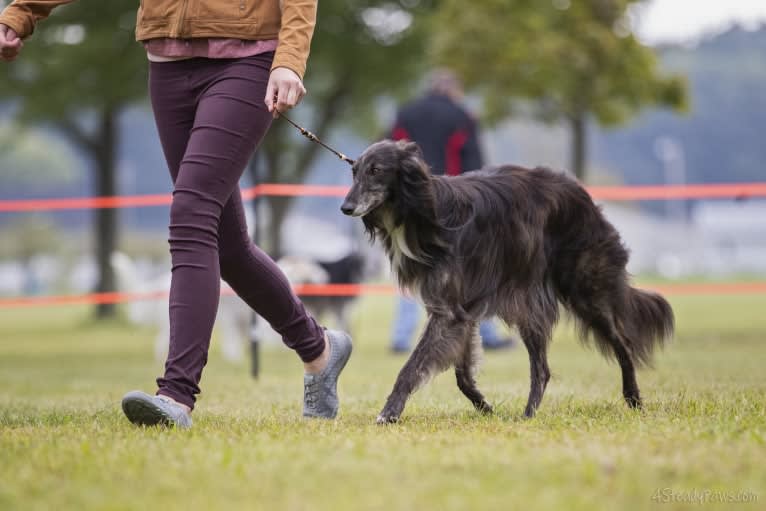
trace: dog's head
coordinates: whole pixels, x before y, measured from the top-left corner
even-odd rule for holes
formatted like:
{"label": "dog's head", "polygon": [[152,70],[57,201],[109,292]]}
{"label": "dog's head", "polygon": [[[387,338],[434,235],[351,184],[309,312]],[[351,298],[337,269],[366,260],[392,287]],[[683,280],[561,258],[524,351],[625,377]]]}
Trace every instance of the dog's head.
{"label": "dog's head", "polygon": [[340,209],[346,215],[357,217],[364,217],[386,204],[393,205],[406,200],[407,194],[412,192],[415,184],[428,182],[429,172],[419,147],[414,142],[384,140],[371,145],[359,158],[353,166],[353,183]]}

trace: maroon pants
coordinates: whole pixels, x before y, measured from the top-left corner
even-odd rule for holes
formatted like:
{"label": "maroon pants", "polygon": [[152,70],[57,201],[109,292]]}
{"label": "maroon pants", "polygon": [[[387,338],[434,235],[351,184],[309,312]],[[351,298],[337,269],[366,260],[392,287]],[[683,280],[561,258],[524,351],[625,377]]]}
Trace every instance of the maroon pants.
{"label": "maroon pants", "polygon": [[263,104],[273,52],[240,59],[196,59],[150,64],[150,96],[160,138],[174,186],[170,215],[169,240],[172,263],[172,279],[169,302],[170,335],[168,356],[163,377],[158,378],[159,392],[193,408],[207,354],[219,300],[221,277],[255,311],[266,319],[282,337],[285,344],[296,351],[303,361],[315,360],[324,350],[324,336],[321,328],[306,311],[283,274],[270,258],[253,244],[249,237],[238,182],[249,159],[269,128],[272,118]]}

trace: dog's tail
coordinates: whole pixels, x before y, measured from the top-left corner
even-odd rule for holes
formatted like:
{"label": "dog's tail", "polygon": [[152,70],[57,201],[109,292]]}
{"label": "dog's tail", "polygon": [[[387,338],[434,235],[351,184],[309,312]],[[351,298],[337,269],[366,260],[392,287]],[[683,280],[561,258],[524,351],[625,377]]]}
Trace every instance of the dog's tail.
{"label": "dog's tail", "polygon": [[592,338],[599,351],[607,358],[619,358],[621,353],[626,354],[636,367],[651,366],[653,353],[656,347],[662,347],[673,334],[675,320],[669,303],[660,295],[632,287],[625,282],[623,292],[611,295],[608,300],[600,300],[600,308],[596,303],[579,301],[573,307],[577,321],[578,333],[584,342]]}
{"label": "dog's tail", "polygon": [[673,335],[675,320],[669,303],[661,296],[655,293],[631,287],[626,279],[619,283],[612,282],[611,291],[604,293],[598,293],[565,302],[574,314],[579,337],[584,343],[592,339],[596,347],[606,358],[618,358],[627,356],[636,367],[651,366],[652,355],[657,347],[662,347]]}
{"label": "dog's tail", "polygon": [[659,294],[634,288],[628,287],[623,317],[616,317],[617,327],[625,344],[632,361],[639,367],[651,364],[652,355],[656,346],[662,347],[673,335],[675,322],[673,312],[669,303]]}

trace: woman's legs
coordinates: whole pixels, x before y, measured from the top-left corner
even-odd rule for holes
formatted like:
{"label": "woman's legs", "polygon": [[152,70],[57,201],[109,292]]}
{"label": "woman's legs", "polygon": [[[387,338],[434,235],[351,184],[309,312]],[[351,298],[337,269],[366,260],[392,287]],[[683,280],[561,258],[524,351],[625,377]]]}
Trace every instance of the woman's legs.
{"label": "woman's legs", "polygon": [[296,351],[304,363],[311,362],[321,355],[325,344],[316,342],[318,338],[323,339],[323,331],[313,318],[307,313],[302,303],[294,294],[288,280],[270,257],[252,243],[248,232],[240,193],[237,188],[232,194],[224,209],[219,230],[219,260],[222,277],[241,298],[255,311],[269,322],[272,328],[280,334],[285,344]]}
{"label": "woman's legs", "polygon": [[248,304],[272,323],[304,361],[314,360],[324,349],[324,334],[291,291],[289,284],[273,262],[249,241],[237,183],[249,158],[269,127],[271,119],[263,104],[272,55],[265,54],[244,59],[230,60],[196,59],[170,63],[151,64],[150,91],[158,129],[175,187],[170,215],[170,246],[172,261],[172,279],[170,295],[170,342],[164,377],[158,378],[159,393],[192,408],[207,355],[218,303],[221,274]]}

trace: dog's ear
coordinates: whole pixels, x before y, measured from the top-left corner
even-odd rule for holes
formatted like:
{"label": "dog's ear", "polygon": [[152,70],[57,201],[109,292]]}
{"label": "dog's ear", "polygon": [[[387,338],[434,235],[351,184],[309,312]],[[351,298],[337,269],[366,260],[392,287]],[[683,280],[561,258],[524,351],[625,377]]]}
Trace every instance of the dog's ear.
{"label": "dog's ear", "polygon": [[398,148],[406,153],[410,156],[413,156],[423,160],[424,158],[422,150],[418,144],[414,142],[406,140],[398,140],[397,143]]}
{"label": "dog's ear", "polygon": [[399,149],[403,151],[399,156],[397,177],[395,181],[393,197],[395,202],[394,213],[394,225],[399,226],[407,217],[411,221],[420,216],[431,218],[435,215],[434,202],[430,185],[431,174],[424,160],[419,146],[412,142],[397,142]]}

